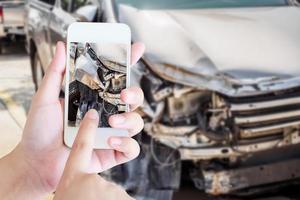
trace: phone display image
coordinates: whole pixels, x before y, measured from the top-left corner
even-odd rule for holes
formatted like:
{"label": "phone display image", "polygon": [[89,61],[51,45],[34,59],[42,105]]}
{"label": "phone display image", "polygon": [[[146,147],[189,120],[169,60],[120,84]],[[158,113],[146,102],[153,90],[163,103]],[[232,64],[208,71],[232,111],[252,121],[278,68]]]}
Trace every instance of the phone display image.
{"label": "phone display image", "polygon": [[69,50],[69,88],[68,111],[68,125],[72,127],[78,127],[86,112],[90,109],[96,109],[99,114],[99,122],[98,127],[110,127],[108,123],[108,119],[110,115],[121,113],[126,111],[126,106],[120,99],[120,94],[122,90],[126,88],[127,70],[126,64],[127,60],[126,44],[112,43],[91,43],[71,42]]}

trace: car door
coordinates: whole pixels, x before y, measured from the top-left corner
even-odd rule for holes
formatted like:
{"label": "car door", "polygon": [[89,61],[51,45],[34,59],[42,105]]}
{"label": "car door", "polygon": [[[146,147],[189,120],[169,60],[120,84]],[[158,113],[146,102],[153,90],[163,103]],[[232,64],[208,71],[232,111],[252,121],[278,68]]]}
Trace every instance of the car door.
{"label": "car door", "polygon": [[50,41],[49,28],[49,20],[54,3],[55,0],[31,0],[30,2],[29,0],[27,7],[28,13],[26,13],[27,17],[27,28],[31,35],[34,42],[35,43],[38,55],[39,58],[43,67],[47,67],[50,62],[51,58],[50,56],[51,54],[51,50],[48,45]]}
{"label": "car door", "polygon": [[91,10],[95,12],[95,14],[98,7],[97,0],[57,0],[55,5],[52,11],[50,19],[50,26],[49,24],[51,39],[51,45],[52,53],[54,53],[55,47],[57,41],[66,41],[67,33],[68,26],[74,22],[79,21],[87,21],[87,18],[82,16],[75,12],[79,9],[87,5],[91,6],[87,9],[90,13]]}
{"label": "car door", "polygon": [[71,2],[73,1],[67,0],[56,0],[54,7],[50,16],[49,30],[50,34],[50,38],[51,42],[50,43],[52,55],[53,56],[55,50],[55,46],[58,41],[62,41],[66,42],[67,32],[68,26],[74,22],[78,21],[74,15],[70,14],[69,9],[70,11]]}

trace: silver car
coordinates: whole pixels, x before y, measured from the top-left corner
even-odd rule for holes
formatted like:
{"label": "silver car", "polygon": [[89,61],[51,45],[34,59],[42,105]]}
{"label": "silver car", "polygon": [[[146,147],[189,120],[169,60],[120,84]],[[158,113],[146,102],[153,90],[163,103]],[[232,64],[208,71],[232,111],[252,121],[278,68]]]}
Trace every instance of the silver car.
{"label": "silver car", "polygon": [[[131,194],[142,199],[171,199],[174,191],[180,187],[181,179],[191,179],[197,188],[213,195],[233,194],[238,195],[248,195],[264,193],[298,183],[300,176],[300,25],[300,14],[299,1],[295,0],[180,0],[101,0],[97,1],[81,0],[66,1],[60,0],[50,1],[48,13],[44,15],[34,10],[32,16],[48,16],[47,37],[41,41],[41,35],[34,35],[35,28],[29,26],[32,19],[38,25],[37,18],[30,19],[30,10],[34,9],[35,0],[29,3],[27,39],[31,57],[40,62],[32,62],[33,71],[38,66],[33,63],[40,63],[44,69],[52,56],[53,44],[59,39],[65,39],[65,31],[68,25],[74,21],[119,22],[126,23],[131,27],[133,41],[143,41],[147,48],[144,56],[138,64],[132,68],[132,85],[139,85],[145,93],[145,102],[140,111],[145,120],[145,129],[138,139],[143,149],[139,158],[107,173],[108,177],[124,185]],[[74,97],[81,98],[75,88]],[[35,43],[35,36],[39,39],[40,43]]]}

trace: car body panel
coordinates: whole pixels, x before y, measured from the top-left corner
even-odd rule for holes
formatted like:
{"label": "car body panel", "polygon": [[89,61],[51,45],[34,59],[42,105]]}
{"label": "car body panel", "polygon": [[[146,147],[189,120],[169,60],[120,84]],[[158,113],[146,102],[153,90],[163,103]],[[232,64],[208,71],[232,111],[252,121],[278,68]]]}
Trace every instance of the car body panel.
{"label": "car body panel", "polygon": [[[45,72],[47,66],[49,65],[52,58],[52,56],[51,49],[49,45],[50,39],[49,29],[49,25],[51,13],[53,6],[37,0],[32,0],[27,4],[26,8],[28,13],[27,14],[27,18],[31,20],[26,21],[25,25],[25,29],[27,33],[26,35],[28,44],[28,46],[33,45],[35,45],[34,49],[36,49],[39,56],[39,58],[43,67]],[[34,47],[29,47],[29,49],[33,48]]]}
{"label": "car body panel", "polygon": [[51,47],[52,52],[54,53],[57,41],[66,41],[67,33],[68,28],[70,24],[77,21],[74,16],[73,16],[69,13],[65,11],[56,4],[53,9],[51,13],[51,16],[49,24],[50,40],[52,41],[49,43]]}
{"label": "car body panel", "polygon": [[[133,38],[138,41],[143,41],[147,47],[145,56],[152,64],[155,71],[166,74],[171,79],[177,81],[187,73],[192,73],[196,81],[189,80],[188,85],[205,88],[221,92],[228,95],[242,95],[240,91],[254,92],[259,93],[254,88],[250,89],[249,85],[265,83],[274,85],[276,82],[299,76],[300,72],[300,39],[298,35],[300,31],[300,25],[296,19],[300,19],[300,9],[295,7],[277,7],[255,8],[227,9],[159,10],[140,10],[122,4],[119,8],[119,15],[120,21],[129,24],[133,30]],[[266,92],[261,85],[261,92]],[[239,88],[247,86],[243,91]],[[174,66],[172,71],[169,66]],[[235,89],[238,84],[239,90]],[[180,74],[180,70],[185,71]],[[164,64],[168,64],[167,68]]]}

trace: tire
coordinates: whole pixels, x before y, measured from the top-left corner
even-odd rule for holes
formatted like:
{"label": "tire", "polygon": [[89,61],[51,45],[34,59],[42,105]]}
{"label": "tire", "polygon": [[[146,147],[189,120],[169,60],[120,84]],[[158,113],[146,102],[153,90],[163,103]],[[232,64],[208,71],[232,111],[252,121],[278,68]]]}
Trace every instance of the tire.
{"label": "tire", "polygon": [[76,119],[77,112],[78,110],[78,104],[77,106],[75,102],[79,102],[80,98],[80,93],[78,87],[78,82],[76,81],[74,81],[69,84],[69,101],[68,116],[68,120],[71,122],[75,123]]}
{"label": "tire", "polygon": [[104,175],[107,179],[112,181],[123,186],[126,190],[129,195],[133,197],[137,200],[172,200],[173,198],[174,190],[170,189],[157,189],[150,183],[148,170],[149,166],[147,162],[146,166],[142,159],[144,158],[139,157],[139,158],[122,165],[114,167],[114,168],[101,174],[102,176]]}
{"label": "tire", "polygon": [[[139,156],[135,159],[129,162],[119,166],[117,166],[112,169],[101,174],[101,175],[114,182],[121,185],[125,188],[129,195],[133,197],[138,200],[172,200],[174,192],[179,188],[180,180],[181,168],[178,168],[178,166],[171,166],[164,169],[158,168],[156,164],[153,163],[152,156],[148,145],[142,141],[146,133],[142,133],[142,134],[135,136],[135,138],[141,146],[141,152]],[[157,148],[156,150],[166,151],[166,148],[160,149]],[[167,185],[168,182],[173,182],[169,185]],[[160,182],[165,179],[164,183]],[[173,177],[169,176],[173,174]],[[179,182],[175,184],[174,182]]]}
{"label": "tire", "polygon": [[39,57],[37,51],[35,51],[33,56],[32,69],[32,75],[33,81],[35,88],[36,92],[39,87],[42,81],[44,75],[44,71]]}
{"label": "tire", "polygon": [[0,54],[4,53],[3,52],[3,40],[1,38],[0,43]]}

